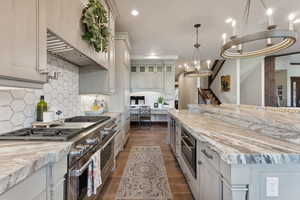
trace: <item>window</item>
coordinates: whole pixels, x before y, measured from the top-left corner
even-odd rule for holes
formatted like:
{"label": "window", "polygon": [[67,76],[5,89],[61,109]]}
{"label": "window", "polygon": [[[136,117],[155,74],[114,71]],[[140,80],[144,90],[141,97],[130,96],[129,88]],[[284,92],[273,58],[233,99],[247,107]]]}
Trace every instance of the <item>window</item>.
{"label": "window", "polygon": [[172,66],[167,66],[167,72],[172,72]]}
{"label": "window", "polygon": [[140,72],[145,72],[146,70],[144,65],[141,65],[140,68]]}
{"label": "window", "polygon": [[131,72],[137,72],[137,67],[136,66],[132,66],[131,68]]}
{"label": "window", "polygon": [[148,66],[148,72],[154,72],[154,66]]}
{"label": "window", "polygon": [[159,72],[159,73],[163,72],[163,66],[159,65],[157,67],[157,72]]}

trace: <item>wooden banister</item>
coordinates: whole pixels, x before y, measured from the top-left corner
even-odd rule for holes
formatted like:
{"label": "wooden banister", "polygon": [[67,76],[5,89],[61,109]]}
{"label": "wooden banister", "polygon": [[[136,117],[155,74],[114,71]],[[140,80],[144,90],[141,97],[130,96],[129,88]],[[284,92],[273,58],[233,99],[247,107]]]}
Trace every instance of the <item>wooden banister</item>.
{"label": "wooden banister", "polygon": [[224,64],[226,60],[215,60],[215,61],[212,68],[213,73],[212,76],[209,77],[209,84],[208,82],[209,87],[209,89],[211,85],[217,76]]}

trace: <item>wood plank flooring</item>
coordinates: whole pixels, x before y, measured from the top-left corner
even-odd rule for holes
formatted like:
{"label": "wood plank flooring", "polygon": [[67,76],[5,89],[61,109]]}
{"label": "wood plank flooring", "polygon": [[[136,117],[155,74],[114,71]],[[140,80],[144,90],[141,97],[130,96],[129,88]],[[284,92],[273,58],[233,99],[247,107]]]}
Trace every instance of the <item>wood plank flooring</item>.
{"label": "wood plank flooring", "polygon": [[173,200],[194,200],[188,186],[178,164],[173,155],[169,146],[165,143],[168,130],[166,126],[158,125],[153,125],[151,129],[142,129],[144,130],[136,129],[131,129],[130,132],[131,135],[127,144],[125,147],[124,151],[120,153],[117,159],[117,167],[115,171],[111,175],[108,181],[104,187],[101,194],[99,196],[98,200],[115,200],[115,196],[125,167],[127,162],[130,150],[134,146],[160,146],[162,151],[167,173],[168,178],[171,190],[173,196]]}

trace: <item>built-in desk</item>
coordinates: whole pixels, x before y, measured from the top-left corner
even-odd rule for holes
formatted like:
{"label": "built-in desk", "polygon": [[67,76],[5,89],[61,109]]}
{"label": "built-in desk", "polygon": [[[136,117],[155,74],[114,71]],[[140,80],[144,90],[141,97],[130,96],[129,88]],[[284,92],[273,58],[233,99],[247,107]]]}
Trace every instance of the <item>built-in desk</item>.
{"label": "built-in desk", "polygon": [[[168,109],[166,108],[151,108],[151,121],[154,122],[168,122]],[[139,108],[137,107],[132,107],[134,108],[130,108],[131,123],[132,122],[138,122],[139,120]]]}

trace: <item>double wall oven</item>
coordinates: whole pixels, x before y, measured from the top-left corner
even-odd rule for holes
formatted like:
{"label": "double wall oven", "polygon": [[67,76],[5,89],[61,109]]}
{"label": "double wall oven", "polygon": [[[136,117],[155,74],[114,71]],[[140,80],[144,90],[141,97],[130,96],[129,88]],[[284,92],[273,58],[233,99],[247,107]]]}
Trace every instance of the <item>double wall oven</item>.
{"label": "double wall oven", "polygon": [[184,159],[185,162],[189,168],[194,177],[197,178],[197,140],[193,137],[191,133],[184,128],[182,128],[181,133],[181,147],[182,155]]}

